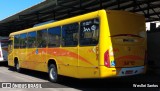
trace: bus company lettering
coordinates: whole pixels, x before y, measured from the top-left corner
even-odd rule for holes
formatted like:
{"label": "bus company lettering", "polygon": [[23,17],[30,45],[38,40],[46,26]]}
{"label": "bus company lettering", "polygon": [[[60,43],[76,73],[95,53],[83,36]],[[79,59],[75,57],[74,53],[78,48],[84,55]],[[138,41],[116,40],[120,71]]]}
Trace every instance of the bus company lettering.
{"label": "bus company lettering", "polygon": [[91,31],[90,28],[88,28],[84,27],[84,32],[88,32]]}

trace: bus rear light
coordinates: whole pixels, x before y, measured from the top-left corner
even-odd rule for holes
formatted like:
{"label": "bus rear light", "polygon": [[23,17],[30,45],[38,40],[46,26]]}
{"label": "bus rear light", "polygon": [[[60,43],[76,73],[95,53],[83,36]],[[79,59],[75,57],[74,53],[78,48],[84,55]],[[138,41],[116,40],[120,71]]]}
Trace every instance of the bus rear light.
{"label": "bus rear light", "polygon": [[109,50],[107,50],[104,55],[104,64],[106,67],[110,67],[110,61],[109,54]]}

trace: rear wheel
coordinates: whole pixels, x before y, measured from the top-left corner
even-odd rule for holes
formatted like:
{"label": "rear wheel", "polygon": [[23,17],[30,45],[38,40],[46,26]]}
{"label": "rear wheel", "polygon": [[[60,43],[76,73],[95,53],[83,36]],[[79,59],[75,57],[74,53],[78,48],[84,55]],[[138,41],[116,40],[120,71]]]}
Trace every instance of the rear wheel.
{"label": "rear wheel", "polygon": [[49,77],[51,82],[57,82],[58,80],[58,75],[56,66],[53,64],[52,63],[49,67],[49,73],[48,71]]}
{"label": "rear wheel", "polygon": [[15,65],[15,70],[18,72],[20,72],[20,67],[18,62],[16,62]]}

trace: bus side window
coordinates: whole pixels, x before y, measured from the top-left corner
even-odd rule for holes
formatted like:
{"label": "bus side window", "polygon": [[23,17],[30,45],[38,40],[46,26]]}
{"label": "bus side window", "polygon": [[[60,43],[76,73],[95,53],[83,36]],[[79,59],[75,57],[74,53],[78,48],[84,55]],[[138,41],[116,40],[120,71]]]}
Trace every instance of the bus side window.
{"label": "bus side window", "polygon": [[37,46],[38,48],[42,48],[47,46],[47,39],[48,41],[47,36],[47,30],[39,30],[41,31],[37,31]]}
{"label": "bus side window", "polygon": [[9,40],[8,43],[8,47],[9,53],[12,52],[13,48],[13,40]]}
{"label": "bus side window", "polygon": [[21,34],[20,37],[20,48],[26,48],[27,42],[27,34]]}
{"label": "bus side window", "polygon": [[59,47],[60,45],[61,31],[61,27],[52,27],[54,28],[49,28],[48,31],[48,47]]}
{"label": "bus side window", "polygon": [[19,35],[15,35],[14,38],[14,48],[19,48]]}
{"label": "bus side window", "polygon": [[62,46],[77,46],[78,44],[78,36],[79,24],[77,23],[71,23],[73,24],[64,25],[62,28]]}
{"label": "bus side window", "polygon": [[29,32],[28,34],[28,38],[27,47],[30,48],[35,48],[36,46],[36,32]]}
{"label": "bus side window", "polygon": [[97,45],[98,44],[99,36],[99,21],[96,17],[96,19],[93,19],[81,22],[80,25],[80,45],[87,45],[88,46],[93,45]]}

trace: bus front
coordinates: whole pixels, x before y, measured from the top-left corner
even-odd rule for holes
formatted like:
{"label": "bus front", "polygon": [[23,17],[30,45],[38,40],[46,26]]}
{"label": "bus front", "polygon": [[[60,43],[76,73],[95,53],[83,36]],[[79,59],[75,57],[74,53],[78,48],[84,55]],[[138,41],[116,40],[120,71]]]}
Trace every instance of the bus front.
{"label": "bus front", "polygon": [[[145,18],[141,15],[136,14],[128,12],[122,11],[106,11],[106,20],[108,25],[107,26],[103,25],[103,27],[107,27],[107,28],[109,32],[108,36],[103,37],[107,39],[107,42],[104,40],[101,39],[102,42],[106,42],[100,48],[101,50],[105,50],[103,51],[101,51],[101,55],[103,55],[103,61],[104,66],[101,66],[101,77],[121,76],[125,76],[141,74],[145,73],[146,69],[146,41],[145,22]],[[106,31],[102,29],[104,28],[101,28],[103,33],[104,32]],[[101,34],[103,35],[105,33]]]}

